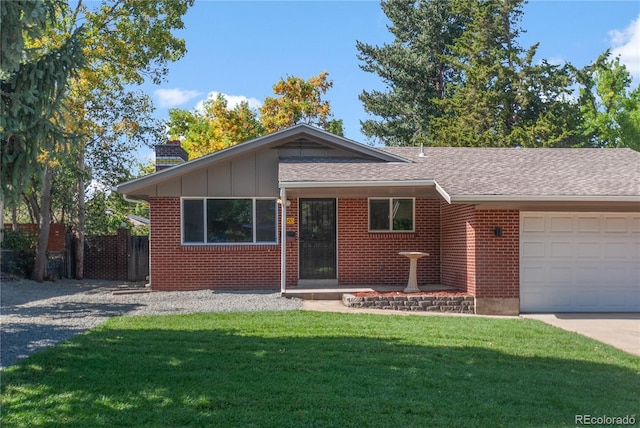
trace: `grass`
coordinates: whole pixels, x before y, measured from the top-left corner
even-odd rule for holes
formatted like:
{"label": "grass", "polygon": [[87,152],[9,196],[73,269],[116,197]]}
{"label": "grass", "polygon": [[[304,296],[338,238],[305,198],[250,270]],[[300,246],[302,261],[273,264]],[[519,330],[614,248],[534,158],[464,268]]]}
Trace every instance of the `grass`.
{"label": "grass", "polygon": [[595,341],[530,320],[451,317],[383,316],[292,311],[286,312],[232,313],[113,318],[99,327],[5,369],[0,392],[2,427],[37,426],[88,427],[138,426],[311,427],[536,426],[575,426],[575,415],[610,416],[637,415],[640,405],[640,359]]}

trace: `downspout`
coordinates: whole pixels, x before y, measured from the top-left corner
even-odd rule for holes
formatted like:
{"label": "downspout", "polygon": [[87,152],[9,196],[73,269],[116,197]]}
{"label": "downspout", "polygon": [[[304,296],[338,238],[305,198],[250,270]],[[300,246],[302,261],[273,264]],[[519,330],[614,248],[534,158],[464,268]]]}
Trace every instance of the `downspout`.
{"label": "downspout", "polygon": [[283,296],[286,291],[286,235],[286,190],[283,186],[280,190],[281,221],[281,268],[281,293]]}

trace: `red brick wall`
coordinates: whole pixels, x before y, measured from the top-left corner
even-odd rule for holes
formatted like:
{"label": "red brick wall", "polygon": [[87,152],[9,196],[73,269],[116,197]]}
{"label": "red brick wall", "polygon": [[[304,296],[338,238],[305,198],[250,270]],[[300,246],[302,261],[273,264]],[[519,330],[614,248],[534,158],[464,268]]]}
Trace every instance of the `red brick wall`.
{"label": "red brick wall", "polygon": [[473,228],[475,209],[472,205],[451,205],[443,201],[441,208],[441,263],[442,267],[441,274],[441,284],[458,288],[473,294],[475,290],[475,232]]}
{"label": "red brick wall", "polygon": [[[519,210],[504,210],[502,211],[476,211],[475,215],[474,228],[476,240],[476,278],[475,297],[480,298],[519,298]],[[502,237],[496,237],[494,233],[495,227],[502,227]]]}
{"label": "red brick wall", "polygon": [[290,198],[291,205],[286,208],[286,217],[294,219],[293,224],[287,224],[286,228],[287,232],[291,232],[295,233],[295,237],[288,238],[286,245],[287,252],[286,256],[287,268],[287,286],[297,285],[298,281],[298,256],[299,252],[298,241],[299,236],[298,227],[299,210],[298,199]]}
{"label": "red brick wall", "polygon": [[[416,199],[416,233],[368,233],[368,199],[362,198],[337,200],[338,254],[338,277],[340,285],[404,285],[408,281],[409,259],[399,255],[399,251],[423,251],[431,254],[418,262],[418,285],[441,284],[457,287],[481,298],[519,297],[519,211],[476,211],[472,205],[450,205],[435,199]],[[260,289],[280,289],[280,245],[200,246],[182,246],[180,240],[180,198],[151,198],[151,279],[153,288],[157,290],[187,290],[207,288]],[[287,286],[296,285],[298,278],[298,237],[287,240]],[[287,231],[298,233],[298,200],[291,198],[291,204],[287,209],[287,218],[294,218],[294,223],[287,225]],[[493,230],[497,226],[502,227],[503,237],[496,237]]]}
{"label": "red brick wall", "polygon": [[418,285],[438,284],[440,280],[440,202],[435,199],[416,199],[415,233],[368,233],[368,199],[338,199],[338,276],[340,285],[364,285],[378,284],[391,285],[405,285],[408,279],[409,261],[406,257],[397,254],[401,251],[420,251],[427,252],[431,255],[418,260]]}
{"label": "red brick wall", "polygon": [[[451,205],[443,203],[441,211],[442,233],[442,284],[460,288],[479,298],[519,298],[519,212],[515,210],[502,210],[490,211],[476,210],[472,205]],[[502,237],[497,237],[493,231],[497,227],[502,228]]]}
{"label": "red brick wall", "polygon": [[235,289],[280,289],[280,245],[255,245],[181,246],[180,197],[156,197],[150,199],[151,231],[150,237],[151,267],[151,283],[154,290]]}
{"label": "red brick wall", "polygon": [[127,280],[128,256],[128,244],[130,233],[128,229],[119,229],[117,235],[103,236],[87,237],[85,241],[83,273],[85,278],[95,279],[116,280]]}
{"label": "red brick wall", "polygon": [[[182,246],[180,240],[180,198],[151,198],[151,283],[155,290],[182,290],[210,288],[259,289],[278,289],[280,285],[280,245],[204,246]],[[426,251],[431,255],[418,262],[418,284],[438,284],[440,276],[439,232],[439,204],[438,200],[416,199],[416,233],[368,233],[368,199],[338,199],[338,272],[340,285],[356,285],[379,284],[404,285],[408,279],[409,260],[397,253],[401,251]],[[298,237],[287,242],[287,286],[296,285],[298,278]],[[298,233],[298,199],[291,199],[286,216],[294,219],[294,224],[287,225],[287,231]]]}

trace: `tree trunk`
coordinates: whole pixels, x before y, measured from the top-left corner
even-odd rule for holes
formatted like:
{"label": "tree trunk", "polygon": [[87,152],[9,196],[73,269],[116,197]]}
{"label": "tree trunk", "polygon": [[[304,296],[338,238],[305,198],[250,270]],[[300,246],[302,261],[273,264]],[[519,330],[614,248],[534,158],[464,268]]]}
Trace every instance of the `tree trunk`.
{"label": "tree trunk", "polygon": [[37,198],[34,193],[24,197],[29,213],[30,218],[32,223],[37,223],[40,216],[40,208],[38,205]]}
{"label": "tree trunk", "polygon": [[53,171],[53,167],[46,161],[44,168],[40,209],[40,213],[38,221],[38,240],[36,249],[36,253],[32,275],[32,280],[39,282],[43,282],[46,276],[47,268],[47,251],[51,218],[51,210]]}
{"label": "tree trunk", "polygon": [[4,198],[1,188],[0,191],[0,220],[1,218],[0,225],[0,244],[2,244],[4,237]]}
{"label": "tree trunk", "polygon": [[17,207],[14,205],[12,209],[12,230],[17,232],[18,228],[17,211]]}
{"label": "tree trunk", "polygon": [[78,219],[75,234],[76,239],[75,244],[75,279],[83,279],[84,245],[85,217],[85,183],[84,179],[85,165],[84,152],[82,147],[79,152],[78,166],[80,171],[80,177],[78,181]]}

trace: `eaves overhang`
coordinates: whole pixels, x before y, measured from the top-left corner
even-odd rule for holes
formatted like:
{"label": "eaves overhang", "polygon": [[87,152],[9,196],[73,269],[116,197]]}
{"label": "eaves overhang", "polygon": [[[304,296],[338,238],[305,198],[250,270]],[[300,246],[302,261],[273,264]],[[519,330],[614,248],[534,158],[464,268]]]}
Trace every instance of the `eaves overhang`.
{"label": "eaves overhang", "polygon": [[640,195],[530,195],[498,195],[450,194],[435,180],[396,180],[362,181],[355,180],[341,181],[278,181],[281,189],[286,189],[351,188],[391,188],[414,187],[433,187],[448,204],[475,204],[498,203],[623,203],[630,204],[637,203],[640,211]]}
{"label": "eaves overhang", "polygon": [[444,199],[450,203],[450,197],[447,193],[435,180],[428,179],[426,180],[381,180],[375,181],[367,180],[319,181],[279,181],[279,187],[284,190],[325,189],[393,189],[429,188],[433,189]]}

